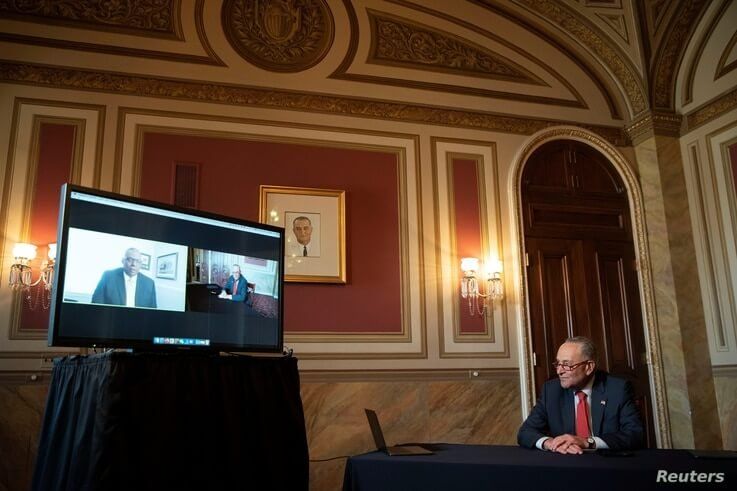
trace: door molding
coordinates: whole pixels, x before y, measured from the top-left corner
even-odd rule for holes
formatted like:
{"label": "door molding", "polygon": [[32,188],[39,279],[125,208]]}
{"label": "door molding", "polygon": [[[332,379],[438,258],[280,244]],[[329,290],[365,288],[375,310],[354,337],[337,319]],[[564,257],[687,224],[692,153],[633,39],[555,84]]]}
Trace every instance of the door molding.
{"label": "door molding", "polygon": [[571,126],[558,126],[542,130],[529,137],[523,144],[513,160],[507,187],[511,202],[509,208],[512,214],[511,220],[513,224],[512,241],[518,245],[515,254],[518,271],[520,299],[518,313],[522,322],[518,324],[521,397],[524,417],[528,414],[535,402],[534,373],[532,369],[532,334],[529,313],[529,295],[527,289],[527,270],[524,257],[525,251],[521,193],[521,178],[524,167],[532,153],[543,144],[557,140],[574,140],[590,146],[606,157],[621,177],[626,188],[630,211],[635,250],[638,266],[638,277],[650,383],[656,441],[658,448],[671,448],[672,444],[658,329],[658,321],[655,306],[654,290],[645,219],[644,203],[640,185],[631,165],[619,151],[598,135],[582,128]]}

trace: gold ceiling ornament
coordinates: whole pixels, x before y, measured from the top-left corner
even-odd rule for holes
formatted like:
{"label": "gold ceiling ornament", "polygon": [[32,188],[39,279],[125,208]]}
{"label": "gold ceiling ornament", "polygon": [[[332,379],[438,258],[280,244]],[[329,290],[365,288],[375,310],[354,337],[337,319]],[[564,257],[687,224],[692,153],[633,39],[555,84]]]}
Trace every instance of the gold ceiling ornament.
{"label": "gold ceiling ornament", "polygon": [[31,17],[65,23],[84,24],[98,28],[102,26],[113,26],[119,28],[149,31],[161,34],[175,34],[175,16],[179,8],[179,0],[118,0],[114,1],[94,0],[2,0],[0,4],[0,13],[13,17],[27,19]]}
{"label": "gold ceiling ornament", "polygon": [[408,20],[367,9],[371,26],[372,36],[370,62],[399,66],[405,66],[424,69],[438,69],[445,71],[538,85],[546,85],[543,81],[519,65],[508,59],[483,47],[448,33]]}
{"label": "gold ceiling ornament", "polygon": [[223,29],[232,47],[247,61],[265,70],[281,72],[296,72],[304,70],[315,65],[325,56],[333,42],[334,32],[334,20],[325,0],[225,0],[222,10]]}

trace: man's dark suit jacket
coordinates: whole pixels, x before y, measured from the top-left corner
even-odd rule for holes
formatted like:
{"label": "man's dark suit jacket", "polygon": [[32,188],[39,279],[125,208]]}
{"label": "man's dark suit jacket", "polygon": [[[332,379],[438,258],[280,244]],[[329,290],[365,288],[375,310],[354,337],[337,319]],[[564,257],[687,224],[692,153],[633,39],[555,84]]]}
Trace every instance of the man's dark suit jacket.
{"label": "man's dark suit jacket", "polygon": [[[592,435],[602,439],[612,449],[636,449],[643,445],[643,428],[636,405],[634,404],[631,384],[627,381],[610,375],[603,371],[596,371],[591,396]],[[575,434],[575,420],[574,393],[573,389],[563,389],[558,379],[545,382],[538,400],[530,414],[520,428],[518,434],[518,444],[525,447],[534,448],[537,441],[544,436],[554,437],[564,434]]]}
{"label": "man's dark suit jacket", "polygon": [[[96,303],[114,305],[126,305],[126,296],[124,278],[123,279],[124,271],[122,267],[112,270],[106,271],[100,280],[92,296],[92,303]],[[151,278],[139,273],[136,282],[135,307],[145,307],[156,308],[157,306],[154,282]]]}
{"label": "man's dark suit jacket", "polygon": [[[232,301],[246,301],[247,293],[247,281],[245,277],[241,274],[239,277],[237,285],[237,293],[232,296]],[[228,279],[224,288],[227,291],[232,292],[235,280],[232,274]]]}

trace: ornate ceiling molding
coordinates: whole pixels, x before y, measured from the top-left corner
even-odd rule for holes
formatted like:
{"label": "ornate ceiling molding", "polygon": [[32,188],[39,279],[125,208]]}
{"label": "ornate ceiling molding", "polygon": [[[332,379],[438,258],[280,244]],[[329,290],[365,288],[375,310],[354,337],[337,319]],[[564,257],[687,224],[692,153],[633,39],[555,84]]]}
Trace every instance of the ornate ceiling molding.
{"label": "ornate ceiling molding", "polygon": [[730,40],[724,50],[719,60],[714,78],[715,81],[733,70],[737,69],[737,60],[733,60],[733,61],[727,64],[727,61],[734,48],[737,41],[737,30],[732,36]]}
{"label": "ornate ceiling molding", "polygon": [[[589,77],[598,88],[600,93],[607,103],[610,109],[611,116],[616,119],[622,119],[623,115],[623,109],[618,102],[619,100],[613,93],[612,84],[606,84],[600,75],[601,71],[594,68],[591,64],[581,57],[576,57],[569,44],[564,43],[541,27],[539,23],[532,23],[528,17],[523,16],[503,3],[498,4],[491,0],[467,0],[477,5],[520,25],[526,30],[544,39],[550,44],[563,53],[567,53],[571,60],[579,66]],[[623,93],[621,101],[628,101],[627,95]]]}
{"label": "ornate ceiling molding", "polygon": [[[721,21],[726,11],[730,4],[730,0],[725,0],[717,13],[713,17],[702,35],[697,48],[692,56],[689,64],[686,78],[683,89],[682,104],[687,105],[693,101],[693,86],[699,60],[701,60],[707,43],[714,33],[717,26]],[[737,33],[733,39],[737,39]],[[719,77],[716,75],[715,80]]]}
{"label": "ornate ceiling molding", "polygon": [[627,44],[630,42],[629,35],[626,23],[623,14],[610,14],[596,13],[595,15],[600,19],[608,26]]}
{"label": "ornate ceiling molding", "polygon": [[295,72],[302,71],[315,65],[326,55],[332,44],[334,35],[334,21],[330,10],[324,0],[225,0],[222,9],[222,21],[223,29],[229,42],[239,55],[252,64],[268,71],[283,72]]}
{"label": "ornate ceiling molding", "polygon": [[737,108],[737,88],[725,93],[704,105],[690,112],[686,116],[686,126],[684,133],[692,130],[711,121],[732,110]]}
{"label": "ornate ceiling molding", "polygon": [[144,34],[152,36],[182,39],[179,15],[181,0],[118,0],[114,1],[98,0],[1,0],[0,11],[2,15],[25,21],[60,24],[71,27],[101,30],[114,30],[136,35]]}
{"label": "ornate ceiling molding", "polygon": [[[632,116],[639,114],[648,107],[646,92],[641,79],[636,70],[618,47],[612,45],[594,28],[584,19],[563,4],[552,0],[514,0],[517,4],[534,13],[543,19],[558,26],[576,40],[576,42],[594,53],[599,60],[614,76],[621,85],[623,92],[630,104]],[[497,13],[501,7],[492,0],[470,0]],[[547,38],[555,38],[550,33]]]}
{"label": "ornate ceiling molding", "polygon": [[[354,62],[358,48],[358,21],[356,13],[350,0],[343,0],[349,20],[351,36],[349,46],[345,57],[337,69],[329,77],[336,79],[413,88],[458,94],[477,96],[527,102],[553,106],[573,107],[587,109],[586,103],[575,87],[553,69],[540,60],[511,43],[490,32],[456,18],[447,16],[440,12],[401,0],[385,0],[399,5],[433,15],[477,33],[515,52],[524,57],[548,73],[570,92],[574,99],[566,99],[529,95],[524,93],[495,90],[483,88],[432,82],[428,82],[426,77],[421,80],[411,80],[364,74],[348,73],[348,69]],[[609,106],[613,118],[619,119],[619,114],[608,92],[601,90]],[[424,71],[431,68],[423,66]]]}
{"label": "ornate ceiling molding", "polygon": [[464,75],[510,81],[523,84],[546,85],[544,81],[513,61],[497,53],[454,35],[434,28],[389,14],[367,9],[371,30],[371,45],[368,63],[401,66],[424,70],[428,69]]}
{"label": "ornate ceiling molding", "polygon": [[656,111],[648,111],[624,128],[631,139],[633,146],[652,136],[667,136],[676,137],[680,136],[682,120],[682,116],[674,112]]}
{"label": "ornate ceiling molding", "polygon": [[673,15],[671,26],[660,45],[653,55],[653,64],[651,74],[651,96],[652,105],[655,109],[672,110],[675,106],[675,88],[677,72],[683,58],[685,50],[696,26],[699,22],[709,4],[709,0],[684,0],[679,2],[677,12]]}
{"label": "ornate ceiling molding", "polygon": [[[567,121],[525,118],[487,112],[457,110],[453,108],[345,97],[293,91],[268,89],[193,81],[165,79],[108,72],[92,71],[4,61],[0,61],[0,81],[67,89],[108,92],[125,95],[165,98],[241,106],[249,106],[288,110],[293,110],[436,125],[521,134],[530,134],[547,127],[572,123]],[[623,129],[616,127],[584,124],[579,126],[597,133],[616,146],[628,146],[629,140]]]}
{"label": "ornate ceiling molding", "polygon": [[[98,43],[32,36],[23,34],[0,33],[0,41],[70,50],[102,53],[122,56],[146,58],[186,63],[220,66],[225,65],[213,50],[205,34],[203,23],[204,0],[196,0],[194,12],[197,35],[202,47],[207,54],[201,55],[151,50],[132,47],[107,45]],[[141,32],[126,32],[119,29],[111,29],[113,30],[142,37]],[[179,12],[179,0],[176,0],[176,12]],[[101,29],[110,30],[110,28],[97,26]],[[2,6],[4,0],[0,0]]]}

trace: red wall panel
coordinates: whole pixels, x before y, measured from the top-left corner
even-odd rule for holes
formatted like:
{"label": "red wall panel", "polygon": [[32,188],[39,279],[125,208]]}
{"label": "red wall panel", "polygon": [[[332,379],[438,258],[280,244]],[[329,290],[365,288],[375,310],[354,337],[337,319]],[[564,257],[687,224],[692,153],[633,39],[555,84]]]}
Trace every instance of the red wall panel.
{"label": "red wall panel", "polygon": [[[457,260],[453,267],[460,268],[460,257],[476,257],[482,262],[486,259],[483,257],[480,200],[478,189],[479,181],[476,161],[463,159],[452,159],[451,171],[453,182],[453,199]],[[484,318],[476,314],[471,317],[466,298],[460,301],[460,324],[459,329],[462,334],[472,334],[484,332],[485,328]],[[460,297],[460,285],[457,293]],[[479,287],[486,287],[481,283]]]}
{"label": "red wall panel", "polygon": [[258,142],[154,133],[146,133],[142,158],[141,197],[170,203],[173,162],[196,162],[200,164],[199,209],[206,211],[255,221],[259,220],[259,185],[267,185],[339,189],[346,190],[346,227],[348,283],[344,285],[287,283],[285,289],[285,332],[317,331],[358,333],[363,332],[398,333],[401,329],[401,288],[399,246],[397,159],[396,154],[350,149],[267,142]]}
{"label": "red wall panel", "polygon": [[[75,139],[75,126],[60,124],[42,123],[40,127],[37,171],[35,181],[30,219],[30,230],[28,241],[38,246],[37,259],[32,263],[35,281],[43,260],[47,257],[47,244],[56,242],[60,189],[62,184],[68,181],[71,171]],[[24,301],[21,317],[21,329],[34,329],[43,330],[48,328],[48,311],[40,308],[34,311],[29,310],[28,304]],[[36,291],[32,291],[32,301],[35,301]]]}

